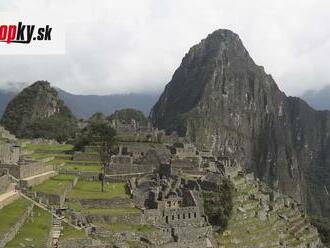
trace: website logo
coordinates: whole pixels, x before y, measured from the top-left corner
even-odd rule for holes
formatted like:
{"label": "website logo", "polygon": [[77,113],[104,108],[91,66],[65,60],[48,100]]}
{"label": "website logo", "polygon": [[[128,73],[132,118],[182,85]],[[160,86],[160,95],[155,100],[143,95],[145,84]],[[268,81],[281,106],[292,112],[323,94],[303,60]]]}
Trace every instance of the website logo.
{"label": "website logo", "polygon": [[9,44],[12,42],[15,43],[22,43],[29,44],[32,40],[43,41],[51,40],[51,35],[52,29],[49,24],[44,27],[40,27],[38,28],[37,29],[35,25],[25,25],[21,22],[20,22],[16,25],[0,25],[0,42],[5,42]]}
{"label": "website logo", "polygon": [[64,26],[57,17],[53,18],[48,15],[43,16],[31,14],[23,16],[17,13],[0,13],[0,55],[52,55],[65,54],[65,39]]}

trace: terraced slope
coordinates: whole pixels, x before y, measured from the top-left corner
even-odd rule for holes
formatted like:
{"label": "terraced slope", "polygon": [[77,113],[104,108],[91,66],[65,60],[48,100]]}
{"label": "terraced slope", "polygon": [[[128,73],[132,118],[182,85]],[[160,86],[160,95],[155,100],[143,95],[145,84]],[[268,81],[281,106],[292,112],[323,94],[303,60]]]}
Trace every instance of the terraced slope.
{"label": "terraced slope", "polygon": [[244,177],[237,176],[233,181],[235,186],[234,207],[233,212],[226,231],[220,235],[216,235],[216,239],[218,243],[219,247],[223,247],[227,248],[234,247],[250,248],[263,247],[323,247],[319,239],[317,231],[304,217],[293,200],[284,196],[265,193],[263,184],[254,180],[248,180]]}

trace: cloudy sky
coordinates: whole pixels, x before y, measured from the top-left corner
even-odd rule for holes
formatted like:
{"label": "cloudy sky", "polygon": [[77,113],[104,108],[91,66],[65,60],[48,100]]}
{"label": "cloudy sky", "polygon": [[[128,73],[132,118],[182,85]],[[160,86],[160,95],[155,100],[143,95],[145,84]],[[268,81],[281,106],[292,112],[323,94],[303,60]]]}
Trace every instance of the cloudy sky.
{"label": "cloudy sky", "polygon": [[244,44],[257,64],[263,65],[268,73],[272,74],[281,89],[290,95],[299,95],[307,89],[318,89],[330,82],[330,1],[326,0],[227,0],[119,0],[36,0],[32,1],[20,0],[0,0],[0,10],[5,12],[46,13],[64,22],[66,37],[66,55],[18,56],[0,56],[0,87],[4,88],[8,81],[31,82],[41,79],[50,81],[53,85],[74,93],[91,94],[102,94],[161,91],[179,65],[183,56],[191,46],[197,43],[209,33],[220,28],[230,29],[239,34]]}

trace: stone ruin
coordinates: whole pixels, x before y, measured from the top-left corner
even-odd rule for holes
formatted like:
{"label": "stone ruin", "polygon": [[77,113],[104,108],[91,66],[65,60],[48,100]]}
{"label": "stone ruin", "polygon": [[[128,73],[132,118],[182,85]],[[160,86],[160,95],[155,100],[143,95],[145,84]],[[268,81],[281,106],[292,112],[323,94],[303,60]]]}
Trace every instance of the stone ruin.
{"label": "stone ruin", "polygon": [[0,140],[0,164],[16,164],[19,160],[20,151],[20,147],[14,143],[8,142],[1,142]]}
{"label": "stone ruin", "polygon": [[187,185],[184,180],[178,176],[171,174],[171,164],[162,164],[158,173],[151,174],[138,179],[134,178],[129,179],[128,184],[135,206],[143,210],[144,219],[147,224],[154,226],[162,230],[164,237],[164,242],[172,242],[173,246],[168,247],[207,247],[206,243],[209,243],[212,238],[212,228],[204,211],[202,200],[200,193],[201,189],[196,183],[196,187],[192,188]]}
{"label": "stone ruin", "polygon": [[[26,188],[37,184],[43,181],[56,174],[52,165],[47,165],[47,159],[34,160],[32,159],[24,159],[22,155],[24,154],[17,142],[15,137],[5,130],[0,126],[0,135],[5,136],[0,142],[0,173],[5,172],[12,176],[15,180],[19,181],[21,187]],[[37,139],[33,141],[38,142]]]}
{"label": "stone ruin", "polygon": [[134,119],[127,121],[126,122],[121,120],[115,119],[114,118],[111,122],[111,126],[116,130],[117,134],[126,136],[130,141],[138,141],[159,142],[164,136],[165,138],[165,132],[162,130],[158,130],[157,128],[153,128],[150,122],[147,123],[147,125],[144,125]]}
{"label": "stone ruin", "polygon": [[112,156],[110,164],[106,170],[106,174],[110,175],[142,173],[152,173],[156,169],[158,169],[160,161],[168,159],[170,155],[168,150],[165,145],[159,144],[148,143],[134,142],[119,142],[119,153]]}

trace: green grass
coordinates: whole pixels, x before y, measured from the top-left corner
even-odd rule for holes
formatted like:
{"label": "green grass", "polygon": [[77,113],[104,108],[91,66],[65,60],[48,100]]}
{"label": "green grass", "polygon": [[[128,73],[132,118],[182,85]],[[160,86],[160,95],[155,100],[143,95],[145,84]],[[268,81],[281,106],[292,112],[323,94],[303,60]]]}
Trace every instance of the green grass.
{"label": "green grass", "polygon": [[9,229],[11,227],[15,224],[24,213],[28,206],[32,205],[31,204],[30,202],[22,198],[21,198],[6,206],[0,210],[0,239]]}
{"label": "green grass", "polygon": [[32,153],[34,154],[30,154],[26,156],[27,158],[40,159],[54,157],[57,159],[71,159],[72,157],[72,155],[70,154],[58,153],[60,154],[50,153]]}
{"label": "green grass", "polygon": [[52,160],[48,162],[47,163],[47,164],[54,165],[60,165],[64,163],[66,163],[71,160],[59,159],[55,159],[53,160]]}
{"label": "green grass", "polygon": [[138,209],[136,208],[87,208],[82,210],[82,213],[86,213],[99,215],[116,216],[126,215],[140,213],[142,212]]}
{"label": "green grass", "polygon": [[[50,228],[51,216],[45,211],[38,208],[33,209],[33,216],[29,217],[27,221],[13,240],[8,243],[6,247],[9,248],[14,248],[21,247],[21,243],[29,247],[42,248],[46,247],[46,244],[48,239]],[[32,239],[32,241],[27,241],[27,239]]]}
{"label": "green grass", "polygon": [[70,199],[70,201],[68,201],[68,208],[72,209],[76,211],[81,211],[83,208],[78,200]]}
{"label": "green grass", "polygon": [[51,151],[71,151],[73,148],[73,146],[69,144],[57,144],[52,145],[44,144],[27,144],[26,149],[31,150]]}
{"label": "green grass", "polygon": [[75,229],[72,227],[64,223],[63,225],[63,229],[62,234],[60,238],[61,240],[72,239],[86,238],[86,235],[84,230],[79,230]]}
{"label": "green grass", "polygon": [[72,160],[72,163],[76,163],[91,164],[100,164],[100,160]]}
{"label": "green grass", "polygon": [[151,232],[159,230],[155,227],[147,225],[140,224],[136,224],[118,223],[109,224],[99,223],[95,223],[106,228],[108,228],[112,230],[114,232],[130,231],[137,232],[135,231],[144,232]]}
{"label": "green grass", "polygon": [[101,164],[101,162],[99,161],[86,161],[72,160],[68,160],[67,159],[66,164],[71,165],[71,164],[76,165],[96,165],[100,166]]}
{"label": "green grass", "polygon": [[60,168],[71,171],[84,171],[97,172],[101,172],[101,166],[93,165],[81,165],[69,164],[71,165],[66,165]]}
{"label": "green grass", "polygon": [[51,194],[62,194],[69,183],[71,183],[76,176],[72,175],[66,175],[60,174],[60,175],[53,177],[46,181],[34,187],[32,187],[31,191],[37,192],[41,192]]}
{"label": "green grass", "polygon": [[116,197],[124,198],[128,198],[129,197],[126,193],[126,184],[124,183],[105,183],[105,192],[101,192],[101,184],[100,182],[92,181],[86,181],[80,180],[70,193],[67,198],[76,199],[110,199]]}

